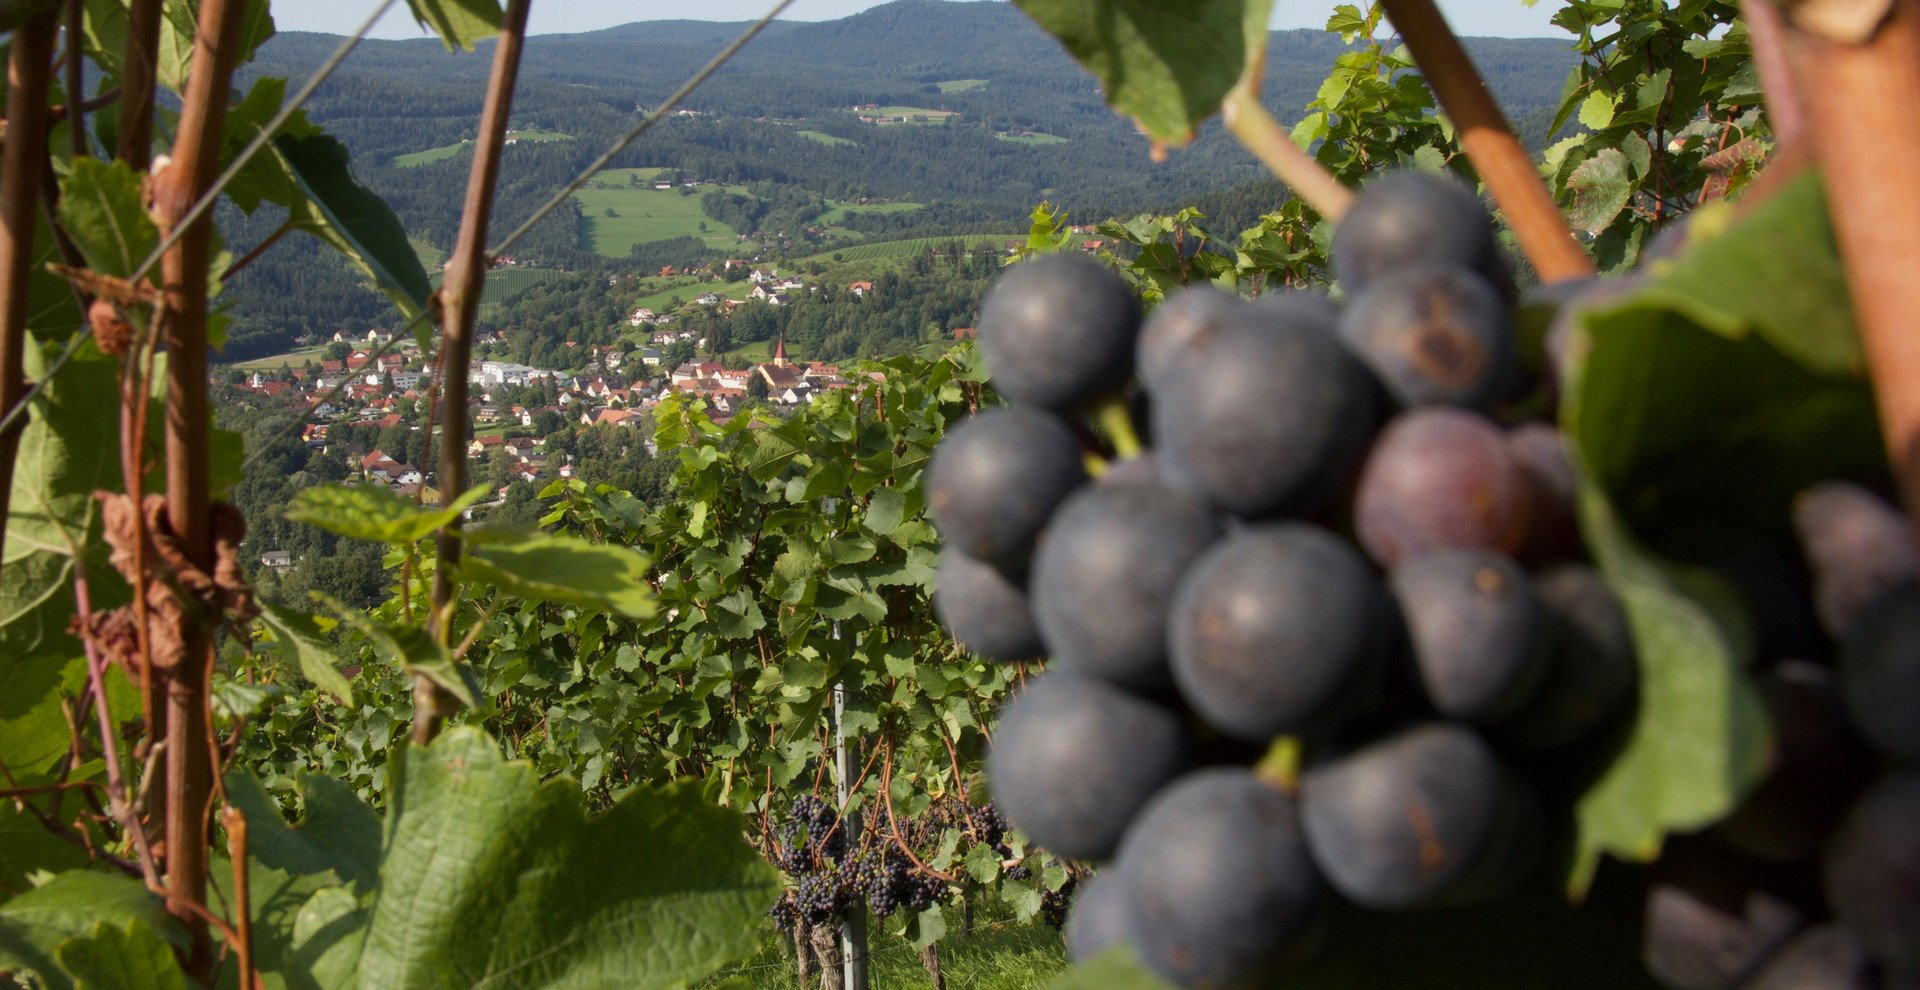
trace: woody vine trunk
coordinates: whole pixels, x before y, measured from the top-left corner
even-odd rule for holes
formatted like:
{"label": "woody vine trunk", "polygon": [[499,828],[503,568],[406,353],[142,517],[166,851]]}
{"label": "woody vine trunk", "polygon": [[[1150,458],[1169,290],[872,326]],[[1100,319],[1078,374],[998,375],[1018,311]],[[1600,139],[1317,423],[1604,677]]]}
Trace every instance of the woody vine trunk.
{"label": "woody vine trunk", "polygon": [[[49,10],[14,30],[8,64],[8,91],[4,157],[0,159],[0,417],[12,412],[25,396],[24,357],[28,311],[28,279],[34,252],[33,242],[42,174],[47,152],[48,125],[46,105],[52,68],[51,61],[58,21],[58,13]],[[5,519],[9,510],[14,460],[27,418],[22,416],[0,434],[0,521]],[[4,553],[4,528],[0,528],[0,554]]]}
{"label": "woody vine trunk", "polygon": [[[440,489],[443,504],[465,490],[468,387],[472,332],[489,260],[485,245],[531,0],[509,0],[499,35],[463,210],[462,224],[439,296],[442,311]],[[431,627],[442,642],[450,642],[458,564],[461,553],[460,522],[456,516],[437,534]],[[420,744],[435,737],[453,702],[446,690],[422,677],[413,686],[416,709],[412,738]]]}
{"label": "woody vine trunk", "polygon": [[[188,224],[162,259],[164,303],[160,319],[166,350],[166,522],[188,561],[204,574],[215,572],[213,523],[208,485],[209,423],[207,400],[208,266],[213,233],[210,210]],[[204,980],[211,969],[211,951],[204,909],[207,878],[209,808],[214,762],[208,703],[216,617],[186,603],[177,611],[179,650],[169,669],[162,670],[167,692],[165,849],[168,908],[189,930],[188,972]],[[172,233],[215,180],[235,52],[245,11],[244,0],[206,0],[200,10],[192,67],[170,165],[152,178],[153,212],[163,233]]]}

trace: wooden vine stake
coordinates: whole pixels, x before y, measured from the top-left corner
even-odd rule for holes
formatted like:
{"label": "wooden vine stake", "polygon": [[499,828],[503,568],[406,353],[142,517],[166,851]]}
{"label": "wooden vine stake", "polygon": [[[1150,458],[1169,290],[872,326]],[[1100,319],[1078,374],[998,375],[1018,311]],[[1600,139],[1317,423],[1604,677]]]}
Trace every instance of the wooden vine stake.
{"label": "wooden vine stake", "polygon": [[1461,43],[1432,0],[1380,0],[1390,21],[1403,38],[1427,82],[1460,135],[1460,142],[1501,209],[1527,257],[1546,284],[1595,275],[1594,264],[1577,241],[1535,169],[1530,155],[1517,139]]}
{"label": "wooden vine stake", "polygon": [[[160,319],[167,353],[166,446],[166,522],[190,563],[204,574],[215,574],[214,526],[209,488],[208,338],[208,273],[213,230],[210,210],[186,226],[162,259],[164,301]],[[202,981],[211,973],[212,953],[205,913],[210,799],[215,759],[209,717],[209,688],[214,659],[214,616],[192,608],[180,608],[178,662],[165,672],[167,694],[165,831],[167,908],[190,932],[187,972]],[[216,179],[233,67],[246,9],[245,0],[204,0],[199,12],[194,55],[170,164],[152,177],[152,211],[163,234],[172,232]]]}
{"label": "wooden vine stake", "polygon": [[[489,260],[485,245],[531,0],[509,0],[498,39],[458,236],[438,298],[442,318],[440,487],[443,504],[465,490],[468,381],[473,329]],[[461,553],[460,523],[457,516],[437,534],[431,624],[440,641],[449,643],[456,600],[456,572]],[[432,741],[454,701],[446,690],[424,678],[417,678],[414,686],[415,714],[412,737],[420,745]]]}
{"label": "wooden vine stake", "polygon": [[1908,513],[1920,519],[1920,337],[1912,322],[1920,307],[1920,142],[1920,0],[1868,0],[1860,3],[1786,5],[1788,47],[1800,98],[1808,109],[1806,125],[1819,165],[1868,360],[1889,453]]}
{"label": "wooden vine stake", "polygon": [[[49,10],[13,30],[7,66],[8,88],[4,157],[0,162],[0,416],[11,412],[25,396],[24,359],[28,313],[28,277],[34,254],[33,241],[48,134],[46,108],[58,14]],[[10,502],[12,469],[26,418],[21,416],[13,427],[0,431],[0,550],[4,550],[4,525]]]}

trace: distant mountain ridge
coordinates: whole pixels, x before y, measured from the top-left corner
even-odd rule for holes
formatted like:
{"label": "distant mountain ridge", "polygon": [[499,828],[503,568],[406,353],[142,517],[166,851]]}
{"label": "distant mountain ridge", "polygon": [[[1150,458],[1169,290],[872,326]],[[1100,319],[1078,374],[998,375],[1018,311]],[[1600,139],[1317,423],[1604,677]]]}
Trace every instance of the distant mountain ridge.
{"label": "distant mountain ridge", "polygon": [[[1043,82],[1064,92],[1092,94],[1094,86],[1055,42],[1010,3],[896,0],[838,20],[815,22],[774,21],[691,101],[740,102],[758,86],[793,83],[800,92],[762,95],[771,104],[837,106],[808,98],[813,92],[866,89],[878,94],[947,79],[980,78]],[[634,93],[638,101],[658,100],[746,28],[748,22],[711,22],[682,19],[633,23],[591,32],[533,36],[527,42],[522,79]],[[1467,40],[1497,96],[1518,117],[1558,101],[1564,76],[1577,59],[1564,40],[1479,38]],[[1342,46],[1337,37],[1320,31],[1290,30],[1271,32],[1265,93],[1284,119],[1297,115]],[[476,80],[486,76],[487,59],[445,54],[433,39],[364,41],[348,71],[406,76],[430,66],[437,82]],[[338,42],[331,35],[291,32],[269,41],[261,54],[263,64],[311,70]]]}

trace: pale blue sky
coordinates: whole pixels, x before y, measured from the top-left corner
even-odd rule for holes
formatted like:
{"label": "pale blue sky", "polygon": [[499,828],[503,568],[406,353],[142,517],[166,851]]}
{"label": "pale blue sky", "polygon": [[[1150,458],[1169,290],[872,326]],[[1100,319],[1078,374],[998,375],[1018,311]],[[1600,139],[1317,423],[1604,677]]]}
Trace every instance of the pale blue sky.
{"label": "pale blue sky", "polygon": [[[669,19],[736,21],[757,19],[774,0],[705,0],[696,4],[666,0],[534,0],[531,17],[532,34],[587,31],[638,21]],[[1548,18],[1561,4],[1548,0],[1529,10],[1520,0],[1438,0],[1458,33],[1471,36],[1539,37],[1567,38],[1565,32],[1551,26]],[[273,12],[278,28],[345,34],[354,29],[377,5],[373,0],[296,0],[276,3]],[[1322,27],[1336,0],[1276,0],[1275,28]],[[837,19],[878,4],[879,0],[796,0],[784,17],[804,21]],[[374,37],[409,38],[423,35],[400,2],[373,32]]]}

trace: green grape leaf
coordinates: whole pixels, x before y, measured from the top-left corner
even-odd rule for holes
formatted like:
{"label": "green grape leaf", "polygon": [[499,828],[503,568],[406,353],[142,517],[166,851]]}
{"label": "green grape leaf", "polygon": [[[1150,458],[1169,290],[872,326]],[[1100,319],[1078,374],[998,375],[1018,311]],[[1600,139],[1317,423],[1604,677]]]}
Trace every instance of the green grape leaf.
{"label": "green grape leaf", "polygon": [[[100,274],[126,278],[157,248],[161,236],[142,203],[141,178],[122,162],[105,162],[89,157],[75,159],[63,184],[58,210],[62,226],[69,234],[90,268]],[[150,281],[158,285],[157,265],[155,275]]]}
{"label": "green grape leaf", "polygon": [[905,509],[905,499],[899,488],[880,488],[873,491],[863,523],[874,533],[883,536],[891,534],[901,525]]}
{"label": "green grape leaf", "polygon": [[[1768,242],[1752,236],[1717,238],[1734,220],[1735,207],[1723,202],[1706,205],[1690,216],[1687,236],[1692,244],[1714,240],[1713,250],[1688,251],[1675,258],[1654,262],[1651,269],[1661,275],[1638,297],[1643,303],[1672,309],[1721,334],[1734,337],[1749,325],[1777,348],[1809,368],[1837,375],[1860,375],[1866,364],[1850,305],[1834,303],[1848,299],[1845,270],[1828,220],[1823,190],[1816,175],[1802,176],[1755,209],[1751,224],[1760,225],[1782,240]],[[1754,284],[1779,287],[1763,294],[1750,291]],[[1779,250],[1781,244],[1795,245],[1792,251]]]}
{"label": "green grape leaf", "polygon": [[363,612],[317,590],[313,596],[327,605],[411,675],[424,678],[446,690],[466,706],[484,711],[490,707],[491,698],[486,694],[471,666],[456,662],[447,647],[421,627],[412,625],[390,625],[373,620]]}
{"label": "green grape leaf", "polygon": [[1580,104],[1579,119],[1582,125],[1594,131],[1605,131],[1613,122],[1617,97],[1602,91],[1595,90]]}
{"label": "green grape leaf", "polygon": [[[1887,470],[1871,392],[1859,368],[1852,312],[1826,223],[1817,180],[1803,180],[1732,226],[1715,231],[1710,214],[1679,260],[1654,264],[1642,288],[1586,312],[1571,342],[1562,423],[1582,473],[1581,517],[1588,544],[1626,608],[1640,655],[1642,676],[1636,721],[1617,758],[1577,804],[1578,856],[1572,887],[1583,890],[1604,853],[1642,861],[1658,856],[1666,833],[1696,831],[1728,813],[1757,781],[1767,762],[1769,735],[1763,709],[1745,672],[1752,654],[1749,618],[1718,578],[1672,562],[1668,541],[1720,532],[1741,536],[1786,529],[1794,496],[1816,481],[1834,478],[1880,479]],[[1795,245],[1792,275],[1747,260],[1787,242]]]}
{"label": "green grape leaf", "polygon": [[[237,769],[227,774],[225,784],[229,802],[244,813],[248,832],[248,879],[253,923],[251,931],[255,965],[262,973],[282,976],[290,990],[313,990],[342,984],[314,978],[314,961],[297,954],[307,910],[317,895],[332,893],[344,900],[349,914],[355,901],[354,892],[370,893],[378,882],[382,827],[379,816],[354,796],[347,784],[318,774],[300,773],[296,779],[304,815],[298,823],[288,826],[272,797],[249,771]],[[232,904],[231,861],[216,861],[208,876],[225,903]]]}
{"label": "green grape leaf", "polygon": [[472,50],[475,43],[497,34],[502,24],[502,9],[498,0],[408,0],[409,7],[418,23],[435,31],[449,50]]}
{"label": "green grape leaf", "polygon": [[342,536],[404,546],[417,542],[453,520],[487,494],[486,486],[476,486],[442,509],[422,507],[379,484],[313,486],[297,493],[285,516],[291,521],[317,526]]}
{"label": "green grape leaf", "polygon": [[1600,151],[1574,169],[1565,183],[1574,196],[1568,218],[1570,223],[1578,229],[1596,233],[1607,228],[1629,203],[1635,188],[1627,158],[1619,149],[1607,148]]}
{"label": "green grape leaf", "polygon": [[[271,145],[304,197],[290,206],[290,217],[298,226],[341,252],[374,281],[375,286],[392,301],[410,321],[425,310],[432,288],[424,267],[408,242],[404,225],[386,201],[360,184],[351,172],[349,150],[335,138],[320,134],[301,136],[287,134],[276,137]],[[420,320],[414,336],[424,351],[431,349],[431,326]]]}
{"label": "green grape leaf", "polygon": [[1116,109],[1132,117],[1152,140],[1166,144],[1183,144],[1191,139],[1199,122],[1217,112],[1236,87],[1258,85],[1265,57],[1272,0],[1194,0],[1176,5],[1157,0],[1014,0],[1018,6],[1058,40],[1100,82],[1107,101]]}
{"label": "green grape leaf", "polygon": [[89,871],[72,871],[56,875],[50,882],[19,895],[0,907],[0,970],[34,970],[47,990],[73,990],[75,983],[58,961],[62,945],[93,937],[96,923],[129,924],[136,922],[182,945],[185,937],[160,900],[136,880],[126,876]]}
{"label": "green grape leaf", "polygon": [[27,876],[43,870],[58,872],[82,868],[86,863],[86,852],[51,832],[35,817],[8,802],[0,807],[0,888],[22,891],[30,887]]}
{"label": "green grape leaf", "polygon": [[[76,554],[85,554],[90,571],[103,576],[91,583],[93,608],[112,608],[124,597],[124,586],[110,576],[93,491],[113,486],[118,470],[118,404],[98,399],[117,390],[117,363],[88,344],[48,382],[20,435],[11,483],[3,561],[0,565],[0,655],[7,658],[0,682],[0,757],[17,776],[35,778],[68,748],[58,696],[64,681],[74,691],[83,666],[81,643],[67,631],[76,608],[71,583]],[[54,348],[25,347],[25,374],[32,379],[43,378]]]}
{"label": "green grape leaf", "polygon": [[342,977],[327,985],[387,990],[505,985],[528,988],[611,986],[648,990],[684,986],[759,948],[759,922],[779,890],[777,874],[744,840],[745,824],[738,814],[708,802],[693,783],[631,790],[603,815],[587,818],[578,786],[570,781],[541,782],[531,763],[505,760],[495,742],[473,727],[454,727],[426,748],[405,750],[396,760],[377,888],[362,900],[321,891],[302,909],[299,954]]}
{"label": "green grape leaf", "polygon": [[188,990],[190,985],[172,949],[153,928],[137,918],[133,918],[125,930],[105,920],[96,925],[90,937],[63,943],[58,950],[58,961],[72,977],[76,990]]}
{"label": "green grape leaf", "polygon": [[537,600],[564,602],[612,610],[631,618],[646,618],[653,614],[652,594],[647,582],[648,559],[638,552],[613,545],[598,544],[576,537],[536,532],[507,543],[480,542],[471,547],[461,566],[468,578],[492,585],[508,593]]}
{"label": "green grape leaf", "polygon": [[[163,7],[156,72],[159,82],[176,93],[183,94],[194,55],[198,13],[202,0],[168,0]],[[257,49],[276,32],[267,0],[249,0],[245,5],[245,18],[240,30],[240,41],[233,62],[236,66],[250,61]]]}
{"label": "green grape leaf", "polygon": [[353,695],[349,681],[336,665],[333,645],[326,640],[323,632],[312,617],[262,601],[260,621],[285,659],[294,664],[314,686],[332,695],[345,705],[353,705]]}

